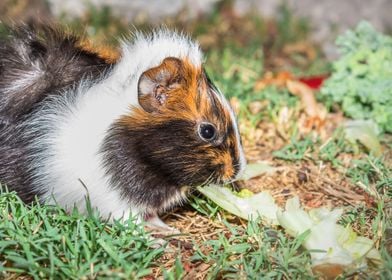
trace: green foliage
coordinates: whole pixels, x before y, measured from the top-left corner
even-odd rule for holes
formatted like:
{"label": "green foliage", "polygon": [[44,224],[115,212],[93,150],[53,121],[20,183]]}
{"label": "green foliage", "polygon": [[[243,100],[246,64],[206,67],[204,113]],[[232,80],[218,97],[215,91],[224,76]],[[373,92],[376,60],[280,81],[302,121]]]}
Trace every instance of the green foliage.
{"label": "green foliage", "polygon": [[227,47],[222,50],[212,50],[207,54],[206,65],[206,70],[211,78],[225,95],[231,97],[235,96],[239,98],[250,96],[253,92],[254,82],[259,76],[263,69],[263,57],[262,50],[255,45],[251,45],[246,48],[241,48],[233,46],[231,47]]}
{"label": "green foliage", "polygon": [[392,198],[392,169],[386,165],[382,158],[378,158],[371,156],[358,160],[354,160],[351,168],[347,172],[347,176],[350,177],[353,182],[357,184],[359,183],[365,187],[369,187],[370,185],[374,185],[379,193],[387,195],[390,198]]}
{"label": "green foliage", "polygon": [[338,168],[342,163],[338,156],[343,153],[350,153],[354,152],[357,147],[350,143],[345,139],[345,131],[341,128],[337,128],[334,132],[332,136],[324,143],[319,147],[318,152],[318,158],[323,161],[331,163],[333,167]]}
{"label": "green foliage", "polygon": [[163,252],[163,248],[151,250],[151,239],[144,231],[142,227],[137,225],[131,220],[125,223],[116,222],[109,224],[101,221],[98,215],[90,211],[89,215],[85,216],[75,211],[69,214],[57,206],[43,206],[37,203],[27,207],[14,193],[0,192],[0,278],[6,277],[8,273],[26,274],[35,279],[60,279],[103,278],[130,279],[140,278],[151,273],[150,267],[154,265],[154,260]]}
{"label": "green foliage", "polygon": [[197,211],[201,214],[205,215],[209,217],[215,217],[218,213],[220,208],[210,200],[206,198],[205,197],[201,198],[195,195],[194,195],[189,199],[189,204]]}
{"label": "green foliage", "polygon": [[[255,82],[260,78],[260,74],[263,70],[263,55],[261,49],[256,46],[248,46],[247,48],[229,47],[221,51],[213,50],[208,53],[208,58],[206,62],[206,68],[207,72],[211,78],[218,87],[229,99],[233,97],[238,98],[240,109],[239,117],[249,119],[255,126],[261,119],[272,120],[276,120],[282,107],[287,106],[291,108],[299,104],[299,98],[289,93],[287,89],[280,89],[274,86],[269,86],[261,90],[255,91],[254,86]],[[265,108],[256,114],[249,111],[248,106],[252,101],[261,101],[265,102]]]}
{"label": "green foliage", "polygon": [[373,119],[380,127],[384,131],[392,133],[392,37],[387,36],[376,32],[370,24],[362,21],[354,31],[350,31],[338,38],[336,42],[341,52],[341,58],[333,64],[333,75],[325,82],[321,92],[329,103],[335,102],[341,105],[342,110],[346,115],[355,119]]}
{"label": "green foliage", "polygon": [[299,252],[299,248],[304,241],[304,236],[300,236],[295,239],[288,238],[280,231],[264,227],[255,221],[250,221],[246,227],[235,226],[226,222],[224,223],[231,232],[228,234],[220,234],[216,240],[208,240],[205,245],[209,247],[208,255],[203,248],[196,247],[196,252],[193,258],[194,261],[201,260],[204,262],[214,264],[209,273],[209,279],[313,279],[310,268],[310,263],[308,254]]}
{"label": "green foliage", "polygon": [[163,270],[163,275],[164,279],[169,280],[173,280],[182,279],[185,274],[185,271],[181,261],[180,257],[177,257],[174,266],[169,270]]}
{"label": "green foliage", "polygon": [[287,2],[283,1],[283,3],[278,7],[277,14],[277,24],[278,36],[274,39],[276,39],[272,46],[278,49],[281,48],[290,42],[294,42],[306,39],[309,33],[310,29],[309,22],[304,18],[299,18],[294,15]]}
{"label": "green foliage", "polygon": [[382,253],[385,259],[383,270],[382,270],[380,275],[380,279],[385,280],[392,279],[392,257],[385,248],[383,248]]}
{"label": "green foliage", "polygon": [[[371,208],[369,208],[364,205],[360,205],[356,206],[350,207],[345,211],[345,213],[341,218],[339,222],[341,224],[344,226],[350,225],[351,224],[355,224],[356,228],[356,232],[357,232],[362,235],[366,235],[368,233],[369,229],[369,220],[374,219],[374,218],[377,214],[377,209]],[[373,232],[374,235],[377,232]]]}
{"label": "green foliage", "polygon": [[295,136],[295,134],[291,139],[290,143],[281,149],[277,151],[273,152],[273,154],[276,158],[293,161],[297,160],[301,160],[304,159],[310,155],[310,154],[314,149],[314,143],[311,138],[307,137],[301,140],[297,140]]}

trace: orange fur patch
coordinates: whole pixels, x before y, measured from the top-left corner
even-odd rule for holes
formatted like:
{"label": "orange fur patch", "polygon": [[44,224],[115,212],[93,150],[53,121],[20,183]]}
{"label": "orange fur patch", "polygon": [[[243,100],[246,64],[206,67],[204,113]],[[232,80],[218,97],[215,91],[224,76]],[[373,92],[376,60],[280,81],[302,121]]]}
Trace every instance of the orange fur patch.
{"label": "orange fur patch", "polygon": [[[169,73],[174,79],[178,79],[178,85],[172,88],[167,88],[167,99],[164,105],[159,108],[158,112],[149,113],[141,109],[137,109],[133,110],[133,119],[137,119],[143,122],[148,122],[152,124],[157,124],[173,118],[179,119],[201,121],[204,117],[208,117],[208,109],[209,105],[206,96],[206,92],[207,87],[205,83],[201,78],[201,69],[195,67],[186,60],[182,60],[182,65],[179,67],[172,63],[163,63],[159,66],[151,69],[147,71],[146,75],[152,78],[158,75],[163,69]],[[203,88],[199,91],[199,81],[203,82]],[[199,107],[197,103],[197,96],[201,94]],[[141,97],[145,99],[149,97]]]}
{"label": "orange fur patch", "polygon": [[214,157],[214,158],[213,162],[217,165],[221,165],[222,167],[221,173],[222,173],[221,177],[225,180],[229,180],[234,174],[234,168],[232,165],[232,158],[229,152],[228,151],[224,151],[217,154]]}
{"label": "orange fur patch", "polygon": [[120,57],[120,54],[118,50],[108,46],[98,46],[94,45],[92,41],[87,39],[82,39],[84,40],[81,40],[77,46],[77,47],[81,49],[92,53],[96,53],[99,57],[103,59],[108,63],[114,63],[118,61]]}

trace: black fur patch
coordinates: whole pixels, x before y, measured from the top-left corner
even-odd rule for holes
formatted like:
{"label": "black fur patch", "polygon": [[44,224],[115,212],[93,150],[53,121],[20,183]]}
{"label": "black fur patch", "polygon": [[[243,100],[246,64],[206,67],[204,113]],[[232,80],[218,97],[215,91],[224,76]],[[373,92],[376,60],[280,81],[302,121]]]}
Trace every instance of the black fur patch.
{"label": "black fur patch", "polygon": [[100,76],[111,66],[96,54],[84,50],[77,46],[79,42],[79,38],[75,36],[61,32],[54,28],[46,27],[36,29],[32,28],[22,27],[15,30],[10,30],[7,38],[0,41],[0,118],[3,123],[12,122],[31,112],[46,96],[56,94],[77,83],[84,78],[96,78]]}
{"label": "black fur patch", "polygon": [[[37,30],[24,27],[9,32],[9,36],[0,42],[0,182],[7,185],[10,190],[15,190],[25,202],[30,202],[43,191],[33,185],[31,170],[34,165],[31,158],[32,154],[40,152],[33,149],[28,150],[29,143],[35,143],[37,135],[32,135],[26,131],[25,125],[29,118],[34,112],[39,111],[44,99],[49,96],[54,95],[65,94],[67,89],[74,87],[84,78],[93,79],[98,79],[112,67],[96,54],[85,51],[77,47],[78,37],[64,34],[52,28],[45,28]],[[38,133],[46,133],[42,131]]]}
{"label": "black fur patch", "polygon": [[161,210],[163,203],[168,201],[180,191],[180,187],[187,185],[194,186],[206,181],[217,167],[212,165],[204,152],[206,143],[198,138],[195,130],[196,124],[191,121],[179,120],[175,120],[150,127],[130,127],[120,123],[115,124],[111,129],[107,137],[102,151],[104,155],[107,174],[111,177],[112,185],[119,188],[125,197],[134,203],[142,205],[148,205],[150,209]]}

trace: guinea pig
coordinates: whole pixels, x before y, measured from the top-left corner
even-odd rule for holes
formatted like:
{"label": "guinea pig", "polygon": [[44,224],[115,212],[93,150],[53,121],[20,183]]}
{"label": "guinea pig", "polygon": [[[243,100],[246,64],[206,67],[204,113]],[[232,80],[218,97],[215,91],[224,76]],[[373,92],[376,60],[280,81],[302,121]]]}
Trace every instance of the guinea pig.
{"label": "guinea pig", "polygon": [[185,35],[163,29],[154,31],[149,34],[136,33],[130,40],[122,41],[120,58],[113,61],[85,46],[79,37],[50,28],[35,29],[23,27],[9,32],[9,36],[0,42],[0,182],[16,192],[27,204],[37,197],[41,203],[56,203],[68,209],[76,206],[82,213],[86,211],[86,197],[103,218],[126,219],[132,215],[136,215],[159,227],[164,225],[157,215],[183,202],[189,190],[201,184],[230,182],[240,175],[246,164],[235,115],[226,99],[209,78],[203,66],[203,56],[198,44]]}

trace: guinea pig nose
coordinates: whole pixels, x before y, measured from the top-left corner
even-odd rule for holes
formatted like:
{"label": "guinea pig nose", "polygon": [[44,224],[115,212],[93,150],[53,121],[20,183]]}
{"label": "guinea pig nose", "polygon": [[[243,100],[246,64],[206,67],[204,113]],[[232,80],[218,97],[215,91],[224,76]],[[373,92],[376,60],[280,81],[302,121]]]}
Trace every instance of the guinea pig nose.
{"label": "guinea pig nose", "polygon": [[228,160],[221,164],[221,174],[222,174],[221,178],[226,182],[230,181],[234,178],[236,174],[235,169],[232,164],[232,161],[230,160]]}

